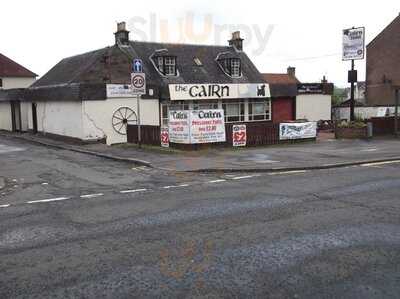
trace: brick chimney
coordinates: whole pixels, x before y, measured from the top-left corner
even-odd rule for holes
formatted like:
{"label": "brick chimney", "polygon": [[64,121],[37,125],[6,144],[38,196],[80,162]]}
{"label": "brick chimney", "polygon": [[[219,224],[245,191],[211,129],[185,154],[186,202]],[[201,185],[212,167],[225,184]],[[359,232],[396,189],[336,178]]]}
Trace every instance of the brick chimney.
{"label": "brick chimney", "polygon": [[129,31],[126,30],[126,23],[124,22],[119,22],[121,23],[117,23],[117,32],[114,33],[115,37],[115,44],[124,45],[130,44],[129,43]]}
{"label": "brick chimney", "polygon": [[240,31],[237,31],[232,33],[232,39],[227,42],[229,42],[229,46],[233,46],[239,51],[243,51],[243,40],[245,40],[240,37]]}
{"label": "brick chimney", "polygon": [[296,71],[296,68],[294,67],[289,66],[287,69],[287,73],[289,76],[294,78],[296,74],[295,75]]}
{"label": "brick chimney", "polygon": [[328,83],[328,80],[327,80],[325,75],[324,74],[322,81],[321,79],[321,83]]}

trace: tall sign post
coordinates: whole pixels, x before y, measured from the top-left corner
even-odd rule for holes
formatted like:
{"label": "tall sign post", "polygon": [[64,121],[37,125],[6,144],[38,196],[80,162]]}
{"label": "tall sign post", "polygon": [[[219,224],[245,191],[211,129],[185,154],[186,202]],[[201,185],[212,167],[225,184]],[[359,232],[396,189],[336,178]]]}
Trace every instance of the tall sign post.
{"label": "tall sign post", "polygon": [[400,91],[399,87],[396,87],[395,92],[395,109],[394,128],[394,132],[396,137],[399,137],[399,133],[398,128],[399,121],[398,116],[399,118],[399,113],[398,109],[400,97]]}
{"label": "tall sign post", "polygon": [[141,127],[140,106],[140,101],[141,95],[147,94],[146,93],[146,80],[145,73],[143,73],[143,67],[142,60],[138,59],[134,59],[132,64],[131,83],[132,95],[136,96],[137,102],[137,130],[138,138],[137,140],[139,149],[141,146]]}
{"label": "tall sign post", "polygon": [[353,121],[355,120],[354,109],[355,104],[354,93],[354,85],[357,81],[357,72],[354,68],[354,60],[360,60],[364,59],[365,53],[365,27],[360,27],[356,28],[354,27],[352,28],[343,30],[343,45],[342,60],[345,61],[351,60],[351,69],[348,73],[348,81],[351,85],[350,106],[350,120]]}

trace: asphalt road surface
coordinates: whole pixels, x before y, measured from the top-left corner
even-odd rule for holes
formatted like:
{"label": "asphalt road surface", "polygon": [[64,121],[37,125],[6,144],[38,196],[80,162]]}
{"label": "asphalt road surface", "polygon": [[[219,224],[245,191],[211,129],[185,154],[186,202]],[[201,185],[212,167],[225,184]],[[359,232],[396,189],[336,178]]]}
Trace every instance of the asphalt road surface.
{"label": "asphalt road surface", "polygon": [[52,149],[4,138],[0,142],[0,177],[4,182],[0,190],[0,298],[398,298],[400,294],[400,163],[382,163],[330,170],[265,174],[226,174],[206,175],[169,173],[66,151]]}

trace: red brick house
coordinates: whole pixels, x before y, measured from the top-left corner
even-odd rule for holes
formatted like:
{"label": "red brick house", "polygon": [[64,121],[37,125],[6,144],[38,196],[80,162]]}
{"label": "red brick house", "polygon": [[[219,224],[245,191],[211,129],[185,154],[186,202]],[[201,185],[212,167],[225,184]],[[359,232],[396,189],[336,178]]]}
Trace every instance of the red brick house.
{"label": "red brick house", "polygon": [[377,36],[367,45],[366,66],[366,101],[367,105],[393,105],[395,102],[394,86],[400,87],[400,61],[399,57],[400,51],[400,14]]}
{"label": "red brick house", "polygon": [[263,74],[264,80],[268,83],[270,87],[272,106],[272,121],[276,123],[288,121],[296,119],[296,106],[297,86],[300,82],[295,75],[295,67],[289,67],[286,73],[267,73]]}

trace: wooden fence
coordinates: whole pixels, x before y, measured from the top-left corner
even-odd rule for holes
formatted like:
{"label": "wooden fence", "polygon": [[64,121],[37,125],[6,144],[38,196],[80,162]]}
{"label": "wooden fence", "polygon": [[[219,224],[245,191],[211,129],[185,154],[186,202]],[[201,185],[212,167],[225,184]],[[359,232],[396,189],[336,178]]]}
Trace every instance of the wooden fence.
{"label": "wooden fence", "polygon": [[[160,127],[156,126],[142,125],[141,128],[141,140],[142,144],[153,145],[157,145],[159,146],[161,142],[160,135]],[[127,130],[127,139],[128,143],[137,143],[138,139],[138,130],[137,125],[128,125]]]}
{"label": "wooden fence", "polygon": [[395,124],[394,117],[375,117],[365,121],[367,122],[371,122],[373,125],[373,135],[385,135],[394,134],[395,129],[394,131]]}
{"label": "wooden fence", "polygon": [[[239,123],[242,124],[246,124],[247,136],[247,146],[253,146],[272,145],[282,143],[294,143],[306,141],[308,139],[292,140],[279,140],[279,124],[275,124],[271,122],[251,122],[249,123]],[[213,146],[232,146],[232,136],[233,124],[227,123],[229,124],[225,124],[226,132],[226,142],[221,143],[203,144],[175,144],[171,143],[171,146],[182,149],[198,149]],[[160,146],[160,126],[141,126],[141,138],[142,144],[144,144]],[[137,143],[137,125],[128,125],[128,137],[127,139],[129,143]],[[315,138],[310,139],[315,141]]]}

